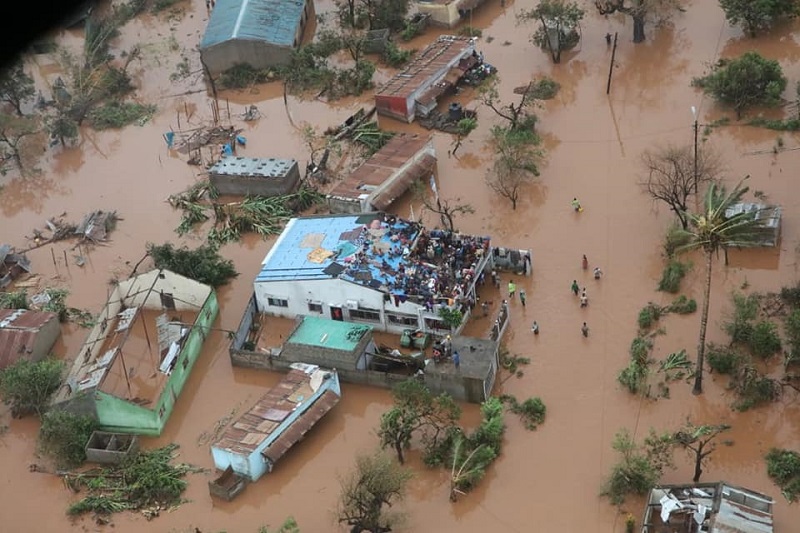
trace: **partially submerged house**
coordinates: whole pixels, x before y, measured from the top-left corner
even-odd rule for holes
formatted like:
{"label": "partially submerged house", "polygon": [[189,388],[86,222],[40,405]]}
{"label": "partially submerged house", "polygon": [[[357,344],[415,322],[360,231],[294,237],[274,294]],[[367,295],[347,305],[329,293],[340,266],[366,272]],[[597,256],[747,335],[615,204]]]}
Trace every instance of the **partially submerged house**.
{"label": "partially submerged house", "polygon": [[238,64],[245,63],[256,69],[264,69],[289,62],[293,51],[300,45],[307,24],[314,19],[314,0],[217,0],[199,47],[201,56],[201,60],[212,76],[216,75]]}
{"label": "partially submerged house", "polygon": [[338,403],[341,393],[337,372],[333,370],[326,370],[314,365],[295,363],[279,383],[258,400],[250,409],[229,426],[211,448],[215,468],[224,471],[230,468],[236,473],[254,482],[264,474],[271,472],[275,465],[293,445],[300,441],[313,426]]}
{"label": "partially submerged house", "polygon": [[30,262],[27,257],[21,254],[15,253],[13,248],[7,244],[2,244],[0,247],[0,289],[4,288],[9,285],[12,281],[24,273],[30,273],[31,269]]}
{"label": "partially submerged house", "polygon": [[[377,329],[399,333],[408,328],[432,332],[458,332],[462,326],[451,328],[440,317],[441,308],[461,311],[465,323],[477,299],[476,286],[493,263],[494,254],[489,237],[471,236],[439,230],[426,231],[420,224],[382,213],[355,215],[313,216],[291,219],[262,262],[262,267],[253,284],[258,310],[265,314],[293,318],[299,315],[309,315],[367,324]],[[530,274],[530,252],[525,252],[522,257],[525,273]]]}
{"label": "partially submerged house", "polygon": [[274,196],[285,195],[295,191],[300,181],[300,174],[297,161],[293,159],[234,157],[233,157],[224,157],[211,167],[208,172],[211,185],[221,194],[230,195],[253,196]]}
{"label": "partially submerged house", "polygon": [[418,116],[425,116],[435,109],[439,97],[449,90],[453,89],[466,72],[478,63],[474,39],[460,36],[443,35],[416,55],[407,66],[376,91],[375,100],[377,113],[411,123]]}
{"label": "partially submerged house", "polygon": [[760,223],[763,230],[759,235],[757,242],[758,246],[769,247],[774,247],[778,245],[780,239],[781,219],[782,210],[780,206],[741,202],[733,205],[726,210],[725,216],[729,218],[741,213],[755,213],[755,217]]}
{"label": "partially submerged house", "polygon": [[49,312],[38,312],[21,309],[0,309],[0,371],[22,359],[33,361],[38,361],[49,355],[52,348],[61,333],[60,325],[56,314]]}
{"label": "partially submerged house", "polygon": [[347,177],[336,185],[327,195],[328,204],[333,213],[363,213],[377,211],[384,211],[417,180],[431,176],[436,170],[436,156],[431,136],[398,134]]}
{"label": "partially submerged house", "polygon": [[430,19],[433,24],[450,28],[456,26],[461,20],[487,0],[415,0],[414,5],[420,14],[430,15]]}
{"label": "partially submerged house", "polygon": [[161,433],[198,358],[209,329],[218,314],[218,304],[215,292],[208,286],[166,270],[154,270],[120,282],[115,285],[93,328],[76,356],[65,382],[56,394],[53,403],[58,407],[94,416],[105,431],[156,436]]}
{"label": "partially submerged house", "polygon": [[508,325],[508,305],[503,303],[487,340],[457,335],[452,337],[452,348],[459,353],[461,364],[457,370],[450,360],[440,362],[427,358],[424,345],[408,355],[375,344],[372,327],[311,316],[302,317],[281,347],[261,346],[256,301],[252,297],[230,346],[232,366],[282,371],[289,369],[297,362],[312,362],[324,367],[335,368],[341,381],[390,388],[414,375],[436,394],[446,392],[457,400],[480,403],[490,397],[499,366],[499,352],[500,340]]}
{"label": "partially submerged house", "polygon": [[664,485],[653,488],[650,492],[642,523],[641,533],[773,533],[773,518],[772,514],[774,502],[771,497],[723,482],[679,485]]}

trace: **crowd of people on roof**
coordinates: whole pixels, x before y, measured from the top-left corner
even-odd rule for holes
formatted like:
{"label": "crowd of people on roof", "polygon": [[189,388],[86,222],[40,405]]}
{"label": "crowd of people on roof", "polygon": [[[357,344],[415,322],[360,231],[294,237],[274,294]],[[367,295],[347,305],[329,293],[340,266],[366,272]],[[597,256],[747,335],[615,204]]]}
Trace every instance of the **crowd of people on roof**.
{"label": "crowd of people on roof", "polygon": [[[484,255],[489,253],[490,239],[482,237],[469,236],[442,230],[425,231],[420,224],[403,220],[388,214],[381,223],[363,226],[355,244],[360,250],[346,260],[347,265],[346,274],[357,280],[367,281],[373,276],[359,276],[359,271],[366,271],[370,265],[378,269],[383,276],[382,282],[388,290],[396,305],[411,299],[424,304],[429,311],[434,311],[436,305],[441,303],[462,308],[475,306],[474,294],[469,294],[469,287],[478,275],[478,282],[483,282],[483,274],[476,271]],[[386,229],[387,233],[382,238],[388,236],[389,247],[381,246],[370,233],[369,229]]]}

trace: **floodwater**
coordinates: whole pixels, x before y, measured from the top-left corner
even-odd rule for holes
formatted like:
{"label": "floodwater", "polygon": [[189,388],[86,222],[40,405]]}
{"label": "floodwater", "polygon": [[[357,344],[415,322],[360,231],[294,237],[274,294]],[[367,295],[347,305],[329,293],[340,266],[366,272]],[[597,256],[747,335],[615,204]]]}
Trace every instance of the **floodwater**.
{"label": "floodwater", "polygon": [[[478,46],[499,69],[503,99],[535,76],[550,75],[561,83],[561,93],[538,112],[548,158],[538,181],[524,190],[517,211],[490,191],[483,179],[492,159],[485,142],[491,125],[499,121],[490,110],[479,108],[479,126],[451,158],[452,137],[436,133],[440,194],[472,204],[477,213],[458,218],[457,226],[467,233],[491,235],[500,245],[533,249],[534,275],[516,283],[528,293],[528,307],[513,301],[507,345],[512,352],[532,359],[522,378],[505,379],[496,391],[542,398],[548,407],[547,422],[535,432],[528,432],[510,415],[503,453],[474,492],[452,505],[445,470],[426,471],[414,454],[410,463],[416,474],[405,505],[408,531],[467,532],[492,531],[622,532],[625,516],[598,496],[599,487],[616,458],[609,443],[621,427],[641,438],[652,427],[663,431],[678,426],[688,415],[697,423],[730,423],[733,446],[717,450],[702,480],[724,479],[774,496],[776,531],[796,531],[800,511],[789,506],[766,476],[763,455],[771,446],[800,448],[800,409],[792,395],[771,406],[743,414],[731,412],[723,381],[709,374],[703,396],[692,397],[689,384],[672,383],[670,400],[645,401],[620,390],[615,377],[626,362],[638,311],[650,300],[665,303],[670,298],[654,290],[662,265],[659,242],[671,216],[641,193],[637,185],[640,152],[659,145],[692,143],[692,105],[702,125],[729,114],[688,84],[715,60],[755,47],[796,73],[800,47],[794,37],[798,22],[780,27],[773,35],[752,41],[727,24],[716,2],[695,0],[664,29],[647,28],[647,43],[632,45],[629,19],[597,16],[588,1],[581,45],[555,65],[527,40],[533,28],[516,26],[515,12],[534,3],[518,0],[503,7],[492,1],[475,14],[472,25],[484,31]],[[199,237],[176,238],[179,216],[165,201],[168,195],[183,190],[197,178],[200,170],[168,152],[161,137],[167,130],[208,125],[212,108],[202,88],[196,49],[207,16],[202,1],[192,0],[183,17],[142,17],[123,29],[121,48],[144,42],[142,60],[132,65],[142,102],[156,102],[161,112],[148,124],[105,133],[84,130],[78,146],[48,153],[37,162],[42,173],[22,179],[2,178],[0,240],[24,249],[33,230],[64,211],[75,221],[92,209],[117,209],[122,218],[108,245],[74,251],[68,243],[33,250],[28,254],[44,283],[70,288],[69,305],[100,311],[111,279],[128,276],[149,242],[199,242]],[[337,531],[333,516],[340,476],[351,466],[355,454],[374,449],[379,416],[391,402],[388,391],[345,385],[343,401],[271,473],[230,504],[211,500],[206,484],[211,474],[191,475],[187,503],[149,523],[141,515],[114,515],[115,531],[253,531],[293,514],[304,532]],[[785,207],[780,253],[753,251],[732,254],[730,267],[716,263],[708,340],[725,340],[719,326],[733,289],[774,290],[796,282],[800,192],[789,175],[799,162],[797,134],[781,133],[784,150],[773,154],[779,134],[744,126],[715,127],[706,141],[723,155],[731,182],[750,174],[752,187]],[[279,379],[279,375],[231,368],[226,334],[212,332],[163,435],[144,444],[179,443],[182,460],[213,469],[208,443],[217,421],[239,412]],[[73,497],[56,477],[27,470],[35,461],[35,419],[11,420],[6,412],[1,422],[10,428],[0,439],[0,492],[5,530],[14,531],[102,530],[89,519],[70,522],[63,512]],[[306,122],[323,131],[369,101],[369,96],[332,104],[289,97],[285,108],[279,84],[220,95],[224,123],[228,110],[248,140],[246,155],[308,158],[298,129]],[[235,329],[269,242],[251,237],[222,249],[235,262],[241,276],[220,291],[219,329]],[[656,339],[655,358],[685,348],[694,355],[699,320],[696,315],[663,319],[667,334]],[[619,31],[619,44],[610,97],[605,94],[610,55],[603,35]],[[87,331],[68,325],[58,355],[72,357]],[[692,471],[688,459],[677,454],[678,469],[665,473],[665,482],[688,481]],[[568,289],[573,278],[587,288],[591,305],[581,310]],[[703,277],[697,266],[684,281],[687,293],[700,300]],[[606,273],[598,283],[579,267],[582,253]],[[169,81],[183,52],[193,73],[188,79]],[[58,75],[51,58],[37,56],[38,78]],[[253,102],[265,117],[247,124],[237,118]],[[395,208],[403,215],[422,211],[407,195]],[[621,509],[640,518],[642,501],[633,499]],[[381,127],[402,131],[419,129],[381,118]],[[569,207],[573,195],[582,201],[585,211],[577,215]],[[477,407],[465,405],[465,421],[477,421]],[[409,44],[418,49],[435,36],[430,33]],[[81,252],[88,258],[82,269],[71,258]],[[318,14],[331,10],[331,1],[317,3]],[[468,90],[456,98],[475,108]],[[540,336],[529,333],[533,319],[540,323]],[[587,339],[579,333],[584,320],[591,329]]]}

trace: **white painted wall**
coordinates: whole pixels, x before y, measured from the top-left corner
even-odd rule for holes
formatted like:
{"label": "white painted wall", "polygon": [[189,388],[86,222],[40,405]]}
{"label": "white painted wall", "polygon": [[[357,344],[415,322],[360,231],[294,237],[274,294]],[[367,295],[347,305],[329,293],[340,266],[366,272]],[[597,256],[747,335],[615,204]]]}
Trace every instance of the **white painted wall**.
{"label": "white painted wall", "polygon": [[[401,333],[405,329],[415,327],[388,323],[387,312],[414,316],[418,318],[424,314],[424,307],[408,300],[395,307],[393,298],[385,303],[384,292],[336,278],[320,280],[256,282],[254,286],[259,310],[265,314],[293,318],[299,315],[315,315],[331,319],[330,307],[341,307],[346,321],[368,324],[379,330],[390,331]],[[357,303],[360,308],[380,311],[380,322],[364,321],[349,318],[348,301]],[[276,298],[288,301],[288,307],[280,307],[268,305],[268,298]],[[308,303],[322,304],[323,310],[321,314],[309,311]],[[421,319],[418,326],[422,326]]]}
{"label": "white painted wall", "polygon": [[204,304],[212,290],[209,286],[166,270],[153,270],[130,279],[120,282],[118,286],[119,292],[127,307],[143,307],[147,309],[162,309],[160,292],[171,293],[174,297],[177,311],[198,311]]}

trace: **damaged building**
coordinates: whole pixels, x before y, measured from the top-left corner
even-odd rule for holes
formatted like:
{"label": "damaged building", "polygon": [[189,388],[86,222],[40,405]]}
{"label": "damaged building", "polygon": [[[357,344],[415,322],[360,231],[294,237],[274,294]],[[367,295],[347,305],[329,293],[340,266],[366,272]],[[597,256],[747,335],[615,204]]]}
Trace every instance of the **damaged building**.
{"label": "damaged building", "polygon": [[215,292],[208,286],[166,270],[153,270],[115,284],[104,307],[96,318],[96,323],[76,356],[64,383],[54,396],[53,403],[56,407],[93,416],[104,431],[156,436],[161,434],[200,353],[202,345],[219,310]]}
{"label": "damaged building", "polygon": [[431,136],[398,134],[347,177],[336,185],[327,195],[327,201],[332,213],[364,213],[378,211],[384,211],[417,180],[428,177],[434,173],[436,168],[436,156]]}
{"label": "damaged building", "polygon": [[31,273],[31,268],[30,262],[25,255],[21,254],[15,253],[13,248],[7,244],[2,244],[0,247],[0,289],[7,287],[11,282],[24,273]]}
{"label": "damaged building", "polygon": [[664,485],[653,488],[649,493],[647,506],[642,521],[642,533],[773,533],[773,499],[768,496],[723,482],[678,485]]}
{"label": "damaged building", "polygon": [[418,116],[426,116],[436,108],[440,96],[453,89],[469,70],[477,64],[479,60],[475,51],[475,42],[472,38],[459,36],[443,35],[416,55],[407,66],[376,91],[375,96],[375,105],[379,114],[410,123]]}
{"label": "damaged building", "polygon": [[21,309],[0,309],[0,371],[20,360],[38,361],[50,355],[50,351],[61,334],[61,328],[56,314],[49,312],[40,312]]}

